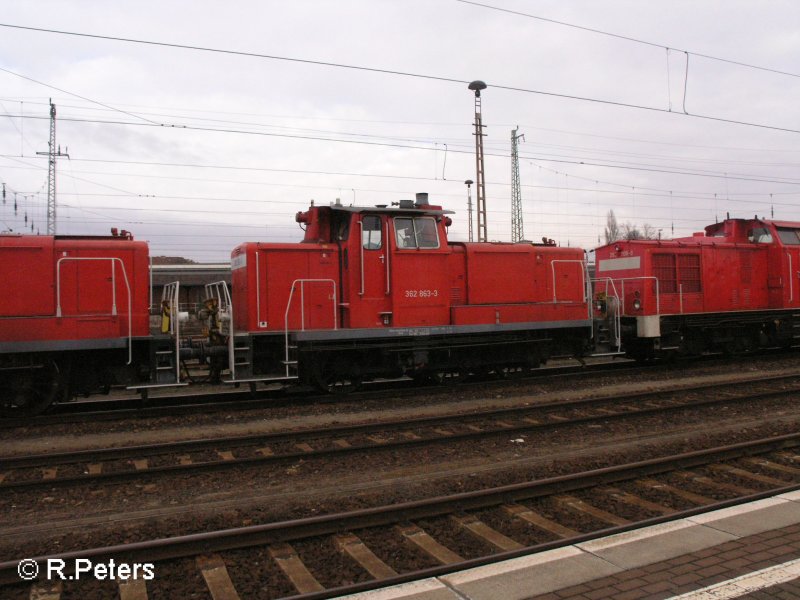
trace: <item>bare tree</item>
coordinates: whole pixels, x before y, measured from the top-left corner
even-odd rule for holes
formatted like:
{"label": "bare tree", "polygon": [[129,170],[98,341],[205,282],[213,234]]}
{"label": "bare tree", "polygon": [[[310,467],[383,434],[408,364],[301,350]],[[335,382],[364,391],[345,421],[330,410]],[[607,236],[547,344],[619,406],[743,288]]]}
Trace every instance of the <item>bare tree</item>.
{"label": "bare tree", "polygon": [[657,235],[656,229],[647,222],[640,227],[627,221],[623,226],[623,231],[622,238],[626,240],[646,240],[655,239]]}
{"label": "bare tree", "polygon": [[620,230],[613,210],[609,210],[607,217],[607,224],[604,231],[605,243],[608,244],[620,239]]}

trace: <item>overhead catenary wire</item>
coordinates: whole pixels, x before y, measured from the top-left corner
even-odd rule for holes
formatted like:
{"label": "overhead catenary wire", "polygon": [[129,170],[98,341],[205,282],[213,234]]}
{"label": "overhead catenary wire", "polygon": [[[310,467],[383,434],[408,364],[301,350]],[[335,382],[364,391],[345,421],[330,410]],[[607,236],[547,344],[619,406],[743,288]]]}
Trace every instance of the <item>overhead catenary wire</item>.
{"label": "overhead catenary wire", "polygon": [[676,50],[687,55],[691,54],[706,59],[736,65],[742,67],[793,77],[800,78],[800,74],[790,72],[711,55],[685,49],[681,49],[674,46],[633,37],[575,24],[518,11],[477,2],[473,0],[454,0],[461,3],[538,20],[558,25],[635,43],[670,50]]}
{"label": "overhead catenary wire", "polygon": [[[724,179],[732,179],[768,183],[781,183],[789,185],[800,185],[800,180],[794,180],[786,178],[771,179],[745,175],[730,176],[723,172],[715,173],[707,173],[684,171],[673,169],[658,169],[651,166],[629,166],[609,164],[591,160],[571,160],[540,156],[524,155],[520,154],[520,158],[568,164],[639,171]],[[227,129],[181,125],[174,128],[196,131],[225,133],[315,141],[324,141],[414,150],[435,151],[433,144],[422,146],[389,142],[383,142],[281,133]],[[110,121],[92,121],[107,124],[130,126],[161,127],[145,123]],[[450,149],[450,153],[471,154],[470,150],[462,149]],[[506,154],[486,152],[486,156],[506,158]],[[60,119],[64,121],[87,121],[79,119]],[[34,116],[27,118],[40,119],[45,118]]]}
{"label": "overhead catenary wire", "polygon": [[[406,77],[464,85],[471,82],[465,79],[390,69],[302,58],[201,46],[86,33],[34,27],[5,23],[0,23],[1,27],[45,33],[170,48],[280,61],[343,69],[353,70]],[[494,89],[533,94],[565,99],[595,103],[610,106],[683,116],[729,124],[733,124],[790,133],[800,133],[799,129],[693,113],[677,113],[664,108],[604,99],[534,89],[491,82],[487,82],[489,86]],[[46,83],[34,80],[24,75],[5,69],[0,69],[5,72],[72,95],[76,95]],[[146,121],[150,119],[136,116]],[[170,124],[160,124],[166,127]]]}
{"label": "overhead catenary wire", "polygon": [[[174,108],[143,106],[152,110],[164,110],[221,115],[253,116],[261,118],[268,118],[356,123],[425,126],[464,127],[464,122],[416,121],[408,121],[365,119],[351,119],[331,116],[292,114],[248,113],[213,110],[195,109],[186,107]],[[667,146],[677,146],[681,148],[692,148],[757,152],[800,153],[799,148],[764,148],[733,146],[729,145],[719,146],[668,141],[597,134],[584,131],[574,131],[550,128],[515,122],[516,123],[497,123],[492,126],[504,128],[518,125],[526,129],[586,137]],[[280,128],[281,126],[271,124],[236,121],[198,117],[188,117],[181,115],[146,112],[137,114],[169,118],[189,118],[196,121],[207,121],[238,125],[262,126]],[[110,111],[119,112],[115,109],[108,109],[66,104],[59,100],[59,107],[80,110]],[[0,102],[22,102],[21,98],[0,98]],[[49,102],[38,102],[27,100],[28,104],[49,106]],[[310,131],[325,131],[317,129],[306,129]],[[142,107],[142,105],[126,105],[129,107],[133,106]],[[487,140],[487,144],[492,144],[491,140]],[[290,129],[302,129],[296,127]]]}

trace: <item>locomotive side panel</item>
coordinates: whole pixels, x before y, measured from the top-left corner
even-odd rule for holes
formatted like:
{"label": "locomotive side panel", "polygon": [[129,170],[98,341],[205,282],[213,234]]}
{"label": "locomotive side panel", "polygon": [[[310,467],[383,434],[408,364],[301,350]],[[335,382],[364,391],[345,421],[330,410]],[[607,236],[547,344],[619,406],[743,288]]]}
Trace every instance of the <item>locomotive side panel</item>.
{"label": "locomotive side panel", "polygon": [[702,254],[702,288],[703,306],[695,310],[686,310],[683,312],[715,312],[749,310],[763,310],[769,308],[767,265],[767,252],[765,247],[746,247],[738,245],[726,247],[704,246]]}
{"label": "locomotive side panel", "polygon": [[288,309],[288,326],[290,330],[301,329],[334,329],[336,297],[333,289],[338,293],[337,249],[330,245],[320,245],[258,244],[243,244],[235,250],[232,257],[232,283],[235,325],[237,331],[262,332],[281,332],[285,329]]}
{"label": "locomotive side panel", "polygon": [[466,302],[461,306],[453,306],[453,324],[489,324],[583,320],[587,319],[586,282],[582,250],[526,245],[500,245],[466,244]]}
{"label": "locomotive side panel", "polygon": [[55,251],[56,302],[61,311],[62,318],[76,318],[76,337],[83,338],[123,337],[128,335],[128,315],[129,303],[133,336],[144,336],[149,334],[149,287],[147,246],[142,242],[125,242],[83,241],[75,243],[71,240],[56,239]]}
{"label": "locomotive side panel", "polygon": [[0,236],[0,280],[15,284],[9,287],[9,292],[0,303],[0,317],[21,317],[53,315],[55,311],[53,255],[53,238],[49,236]]}
{"label": "locomotive side panel", "polygon": [[0,321],[0,334],[4,351],[55,349],[46,345],[18,346],[30,342],[52,342],[67,347],[71,341],[97,340],[78,344],[82,347],[124,345],[129,334],[135,337],[149,335],[149,263],[147,243],[113,238],[77,239],[31,236],[0,245],[3,274],[16,283],[4,308],[5,318]]}

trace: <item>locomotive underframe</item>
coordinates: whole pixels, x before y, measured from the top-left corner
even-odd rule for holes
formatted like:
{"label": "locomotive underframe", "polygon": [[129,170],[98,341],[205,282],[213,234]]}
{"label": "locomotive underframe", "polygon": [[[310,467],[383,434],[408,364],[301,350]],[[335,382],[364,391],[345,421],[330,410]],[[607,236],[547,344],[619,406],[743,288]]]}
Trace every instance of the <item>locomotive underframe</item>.
{"label": "locomotive underframe", "polygon": [[676,315],[664,315],[660,317],[660,337],[637,337],[637,317],[625,316],[621,318],[622,344],[627,356],[641,361],[669,354],[686,355],[698,355],[711,352],[722,352],[727,354],[748,352],[759,348],[791,346],[800,334],[800,314],[784,310],[771,310],[728,313],[700,313]]}
{"label": "locomotive underframe", "polygon": [[[297,364],[297,373],[302,382],[327,389],[340,382],[399,377],[404,375],[424,379],[513,369],[538,367],[550,357],[559,355],[582,356],[587,352],[591,339],[590,321],[585,321],[571,327],[519,329],[457,333],[424,331],[420,329],[394,330],[392,335],[371,335],[369,330],[341,330],[334,332],[293,332],[289,338]],[[253,336],[253,355],[256,375],[268,375],[282,368],[286,350],[284,334]]]}
{"label": "locomotive underframe", "polygon": [[13,344],[5,344],[0,356],[0,414],[19,415],[36,414],[51,404],[68,401],[77,396],[87,396],[98,393],[107,394],[113,385],[145,381],[150,377],[149,370],[151,340],[147,338],[134,338],[131,355],[131,364],[127,365],[128,357],[127,338],[120,340],[100,340],[94,344],[92,340],[62,341],[53,343],[29,342],[19,344],[17,349]]}

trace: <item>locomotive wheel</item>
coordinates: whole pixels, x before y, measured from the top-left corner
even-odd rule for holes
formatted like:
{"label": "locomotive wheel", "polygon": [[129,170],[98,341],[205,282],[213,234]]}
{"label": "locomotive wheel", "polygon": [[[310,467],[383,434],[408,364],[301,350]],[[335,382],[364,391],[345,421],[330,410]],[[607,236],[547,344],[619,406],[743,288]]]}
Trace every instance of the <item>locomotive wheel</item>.
{"label": "locomotive wheel", "polygon": [[16,371],[9,387],[9,394],[5,397],[0,405],[0,416],[9,417],[24,417],[33,416],[41,413],[54,402],[62,400],[65,393],[65,379],[57,363],[51,359],[46,359],[40,367]]}
{"label": "locomotive wheel", "polygon": [[350,377],[346,377],[339,374],[330,373],[328,374],[322,373],[315,376],[315,384],[323,392],[340,395],[352,393],[358,391],[362,386],[363,382],[361,378],[356,376]]}
{"label": "locomotive wheel", "polygon": [[311,382],[320,390],[327,393],[342,395],[352,393],[362,388],[363,380],[361,376],[357,374],[347,373],[349,364],[341,356],[321,355],[314,358],[311,369]]}

